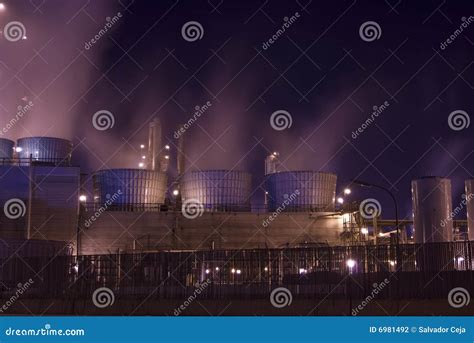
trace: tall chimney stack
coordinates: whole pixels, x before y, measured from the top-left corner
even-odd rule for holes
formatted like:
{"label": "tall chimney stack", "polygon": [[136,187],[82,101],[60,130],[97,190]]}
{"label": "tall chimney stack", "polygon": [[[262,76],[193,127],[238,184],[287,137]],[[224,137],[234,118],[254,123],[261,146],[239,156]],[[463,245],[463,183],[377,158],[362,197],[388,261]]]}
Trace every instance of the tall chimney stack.
{"label": "tall chimney stack", "polygon": [[[177,167],[178,179],[179,181],[181,177],[184,172],[185,164],[185,157],[184,148],[185,150],[184,144],[185,146],[184,138],[184,134],[181,134],[181,135],[178,140],[177,155]],[[182,127],[183,126],[179,126],[178,131],[180,127]]]}
{"label": "tall chimney stack", "polygon": [[155,117],[149,125],[149,129],[148,152],[148,169],[154,170],[156,171],[160,169],[160,157],[161,145],[162,133],[160,120]]}

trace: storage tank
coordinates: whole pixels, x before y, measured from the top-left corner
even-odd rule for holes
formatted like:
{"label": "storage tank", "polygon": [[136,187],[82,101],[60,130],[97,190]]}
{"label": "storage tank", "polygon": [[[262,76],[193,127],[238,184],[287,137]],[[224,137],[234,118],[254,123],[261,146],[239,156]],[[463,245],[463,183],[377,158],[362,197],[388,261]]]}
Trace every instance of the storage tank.
{"label": "storage tank", "polygon": [[33,161],[41,162],[45,162],[57,164],[70,164],[73,145],[71,141],[64,139],[52,137],[27,137],[18,139],[17,144],[17,148],[18,158],[23,159],[28,159],[31,157]]}
{"label": "storage tank", "polygon": [[337,175],[332,173],[312,171],[291,171],[287,172],[281,172],[267,175],[266,182],[266,187],[268,203],[268,211],[273,212],[279,208],[283,211],[297,211],[332,212],[335,208],[335,197],[336,191]]}
{"label": "storage tank", "polygon": [[13,158],[14,141],[8,139],[0,138],[0,159],[2,159],[2,165],[4,161],[5,160],[9,160]]}
{"label": "storage tank", "polygon": [[473,239],[474,241],[474,179],[470,179],[465,181],[465,189],[467,208],[468,231],[468,239],[472,241]]}
{"label": "storage tank", "polygon": [[106,169],[95,172],[93,176],[94,197],[96,204],[104,207],[106,203],[108,208],[120,210],[141,210],[145,209],[152,210],[159,210],[159,205],[165,203],[165,195],[167,188],[167,176],[164,172],[142,169]]}
{"label": "storage tank", "polygon": [[414,224],[414,235],[415,243],[442,242],[447,242],[452,241],[453,234],[452,209],[452,203],[451,182],[449,179],[438,177],[423,177],[412,181],[412,197]]}
{"label": "storage tank", "polygon": [[193,199],[198,201],[206,211],[250,211],[250,200],[252,193],[251,183],[252,179],[251,175],[245,171],[227,170],[205,170],[203,171],[193,171],[185,173],[181,181],[181,193],[183,202]]}

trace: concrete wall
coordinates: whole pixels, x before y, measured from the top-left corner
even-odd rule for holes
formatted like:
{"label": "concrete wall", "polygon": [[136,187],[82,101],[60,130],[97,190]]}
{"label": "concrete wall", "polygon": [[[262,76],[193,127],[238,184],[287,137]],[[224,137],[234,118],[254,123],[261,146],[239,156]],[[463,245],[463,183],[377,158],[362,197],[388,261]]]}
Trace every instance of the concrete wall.
{"label": "concrete wall", "polygon": [[[70,242],[75,243],[76,239],[78,212],[79,168],[71,167],[36,166],[32,167],[0,166],[0,238],[7,239],[34,239]],[[11,199],[19,199],[25,204],[25,213],[17,219],[8,218],[5,213],[4,204]]]}
{"label": "concrete wall", "polygon": [[[306,243],[323,243],[336,244],[342,231],[342,220],[341,216],[317,218],[325,213],[282,213],[266,226],[263,221],[268,219],[268,214],[242,213],[206,213],[195,219],[185,219],[180,212],[125,212],[107,211],[98,215],[96,219],[88,228],[84,228],[81,234],[80,254],[100,254],[121,251],[144,250],[193,249],[231,249],[274,248],[288,245],[293,247]],[[89,211],[84,214],[84,221],[93,216],[94,212]]]}

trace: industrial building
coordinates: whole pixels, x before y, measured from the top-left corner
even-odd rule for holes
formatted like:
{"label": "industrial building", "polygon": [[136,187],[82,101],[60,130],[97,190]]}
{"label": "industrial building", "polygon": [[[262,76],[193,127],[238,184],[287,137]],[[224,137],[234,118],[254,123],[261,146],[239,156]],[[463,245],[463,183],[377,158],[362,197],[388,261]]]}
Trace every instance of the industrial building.
{"label": "industrial building", "polygon": [[[93,200],[85,196],[79,167],[71,166],[73,143],[65,139],[50,137],[26,137],[13,141],[0,138],[2,203],[15,199],[20,201],[20,217],[12,219],[1,213],[2,228],[0,238],[63,242],[77,254],[101,254],[152,251],[236,249],[263,249],[288,247],[335,246],[358,244],[449,242],[456,239],[453,215],[450,180],[437,177],[420,178],[412,182],[413,221],[398,221],[398,237],[395,219],[382,219],[379,214],[369,217],[362,215],[358,204],[340,204],[336,203],[337,175],[333,173],[314,171],[283,170],[277,151],[265,158],[265,208],[252,208],[250,200],[255,191],[252,185],[252,174],[238,170],[184,170],[184,135],[180,135],[176,156],[178,176],[175,180],[170,180],[167,173],[170,159],[170,146],[163,146],[160,121],[155,119],[150,123],[147,152],[138,168],[105,169],[93,172]],[[469,223],[468,238],[473,239],[474,203],[472,199],[474,180],[466,180],[466,193],[467,221],[456,221],[457,226]],[[414,223],[413,241],[405,229]]]}
{"label": "industrial building", "polygon": [[[49,297],[70,303],[68,299],[89,298],[92,290],[105,287],[120,296],[120,302],[152,296],[160,302],[186,297],[198,283],[207,280],[213,283],[203,296],[213,300],[234,298],[236,314],[250,314],[238,304],[242,296],[265,297],[277,285],[284,285],[303,309],[308,298],[328,299],[326,314],[339,314],[335,301],[366,297],[380,280],[392,281],[379,296],[380,300],[390,302],[394,298],[439,299],[455,286],[471,289],[474,219],[474,180],[466,180],[464,201],[453,209],[451,180],[439,177],[422,177],[412,181],[413,221],[382,217],[376,203],[367,200],[345,204],[338,195],[351,193],[334,173],[312,170],[285,170],[277,152],[269,153],[264,162],[264,181],[260,188],[253,184],[251,173],[241,170],[185,170],[185,135],[180,135],[177,145],[175,178],[169,172],[171,148],[161,143],[161,126],[158,120],[150,122],[148,146],[143,145],[138,168],[100,169],[89,175],[81,174],[80,167],[72,165],[73,144],[68,140],[51,137],[26,137],[15,141],[0,138],[0,200],[4,210],[0,212],[0,273],[5,294],[11,294],[20,279],[31,277],[37,280],[30,295],[32,299]],[[264,194],[264,207],[252,206],[251,199],[257,191]],[[453,220],[463,208],[467,210],[467,220]],[[356,288],[347,281],[347,275],[352,275]],[[38,314],[48,310],[47,304],[37,309]],[[54,313],[71,313],[67,304],[65,309]],[[426,289],[416,286],[431,280]],[[273,313],[271,308],[265,308],[263,314]],[[88,188],[86,180],[92,180],[92,187]]]}

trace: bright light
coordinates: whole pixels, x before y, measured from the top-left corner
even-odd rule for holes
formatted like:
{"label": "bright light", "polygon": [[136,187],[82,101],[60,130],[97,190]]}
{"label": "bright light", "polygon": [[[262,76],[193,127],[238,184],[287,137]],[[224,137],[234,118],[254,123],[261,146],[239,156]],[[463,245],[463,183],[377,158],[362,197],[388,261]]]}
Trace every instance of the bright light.
{"label": "bright light", "polygon": [[236,272],[237,274],[241,274],[241,270],[239,269],[237,269]]}
{"label": "bright light", "polygon": [[2,3],[0,3],[0,11],[1,11],[5,10],[5,5]]}
{"label": "bright light", "polygon": [[16,147],[15,150],[17,152],[22,152],[22,148],[20,147]]}
{"label": "bright light", "polygon": [[144,143],[143,145],[142,143],[140,146],[141,149],[144,149],[145,147]]}
{"label": "bright light", "polygon": [[361,233],[365,235],[367,235],[369,231],[368,230],[367,228],[361,228]]}
{"label": "bright light", "polygon": [[180,193],[179,192],[176,188],[174,191],[173,189],[173,195],[176,196]]}
{"label": "bright light", "polygon": [[169,159],[169,155],[165,155],[164,157],[165,159]]}
{"label": "bright light", "polygon": [[396,265],[395,264],[395,262],[393,261],[389,261],[389,264],[392,266]]}
{"label": "bright light", "polygon": [[457,262],[459,263],[464,261],[465,260],[464,257],[461,256],[457,258]]}
{"label": "bright light", "polygon": [[138,164],[139,168],[143,168],[144,167],[144,163],[141,162]]}
{"label": "bright light", "polygon": [[142,155],[142,159],[146,159],[146,156],[144,155]]}
{"label": "bright light", "polygon": [[170,146],[169,145],[165,145],[165,148],[166,150],[170,150]]}
{"label": "bright light", "polygon": [[356,265],[356,261],[352,260],[354,259],[349,259],[346,261],[346,265],[351,269]]}
{"label": "bright light", "polygon": [[27,39],[27,36],[23,36],[22,39],[25,40]]}
{"label": "bright light", "polygon": [[351,189],[347,188],[344,189],[344,194],[348,195],[351,194]]}
{"label": "bright light", "polygon": [[78,273],[79,268],[77,264],[74,264],[73,268],[76,274],[77,273]]}
{"label": "bright light", "polygon": [[79,197],[79,201],[84,202],[88,201],[87,200],[87,196],[85,195],[80,195]]}
{"label": "bright light", "polygon": [[299,268],[299,274],[303,274],[307,273],[307,270],[303,268]]}
{"label": "bright light", "polygon": [[342,197],[338,197],[340,198],[337,198],[337,202],[340,204],[343,204],[344,203],[344,199]]}
{"label": "bright light", "polygon": [[205,271],[206,274],[209,274],[210,272],[209,268],[208,270],[207,268]]}
{"label": "bright light", "polygon": [[233,274],[237,271],[233,268],[231,270],[232,275]]}
{"label": "bright light", "polygon": [[219,271],[219,267],[216,267],[215,270],[218,271]]}
{"label": "bright light", "polygon": [[265,271],[267,272],[268,271],[268,267],[265,267],[264,270]]}
{"label": "bright light", "polygon": [[276,156],[274,157],[278,156],[278,152],[274,151],[276,152],[273,152],[273,156]]}

